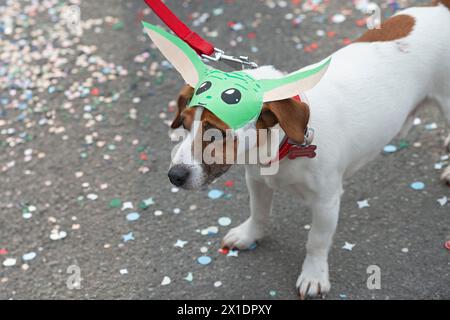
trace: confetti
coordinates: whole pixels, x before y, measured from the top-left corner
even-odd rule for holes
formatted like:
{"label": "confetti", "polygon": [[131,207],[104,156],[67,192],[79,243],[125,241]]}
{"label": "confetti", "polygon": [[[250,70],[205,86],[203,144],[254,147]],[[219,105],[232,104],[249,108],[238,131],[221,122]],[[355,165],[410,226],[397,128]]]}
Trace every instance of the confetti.
{"label": "confetti", "polygon": [[227,217],[221,217],[220,219],[219,217],[218,224],[221,226],[226,227],[224,226],[229,226],[231,223],[231,219]]}
{"label": "confetti", "polygon": [[171,283],[171,279],[167,276],[165,276],[162,281],[161,284],[163,286],[169,285]]}
{"label": "confetti", "polygon": [[448,250],[450,250],[450,241],[446,241],[444,245],[444,247]]}
{"label": "confetti", "polygon": [[16,265],[17,260],[13,258],[7,258],[5,261],[4,259],[3,266],[7,267],[11,267]]}
{"label": "confetti", "polygon": [[197,260],[198,263],[202,265],[207,265],[211,263],[212,261],[212,259],[208,256],[200,256]]}
{"label": "confetti", "polygon": [[370,207],[370,206],[367,199],[366,200],[358,201],[357,200],[358,207],[359,209],[366,208]]}
{"label": "confetti", "polygon": [[230,250],[227,255],[227,257],[238,257],[238,255],[239,251],[237,250]]}
{"label": "confetti", "polygon": [[34,259],[36,259],[34,258],[38,255],[34,252],[31,252],[24,254],[22,257],[23,260],[26,261],[30,261]]}
{"label": "confetti", "polygon": [[189,282],[192,282],[193,280],[193,276],[192,272],[189,272],[188,274],[184,279]]}
{"label": "confetti", "polygon": [[125,243],[129,241],[135,240],[134,236],[132,232],[129,233],[124,235],[123,234],[122,238]]}
{"label": "confetti", "polygon": [[341,248],[348,251],[352,251],[352,250],[355,245],[356,244],[350,244],[352,243],[345,242],[345,245]]}
{"label": "confetti", "polygon": [[437,201],[441,206],[445,206],[448,202],[448,199],[445,195],[444,197],[437,199]]}
{"label": "confetti", "polygon": [[54,241],[61,240],[65,238],[66,238],[67,234],[65,231],[59,231],[59,232],[56,230],[52,230],[50,237],[50,239]]}
{"label": "confetti", "polygon": [[383,151],[386,153],[394,153],[398,151],[396,150],[398,150],[396,146],[392,145],[388,145],[384,147]]}
{"label": "confetti", "polygon": [[223,191],[216,189],[212,189],[214,190],[209,191],[208,196],[211,199],[218,199],[222,197],[224,193]]}
{"label": "confetti", "polygon": [[176,243],[175,242],[174,247],[183,248],[184,248],[184,247],[188,242],[189,241],[185,241],[178,239]]}
{"label": "confetti", "polygon": [[120,208],[122,205],[122,201],[120,199],[116,198],[111,200],[109,205],[111,209],[112,208]]}
{"label": "confetti", "polygon": [[415,182],[410,185],[410,187],[414,190],[418,191],[426,189],[425,188],[425,184],[423,182],[417,181],[419,182]]}
{"label": "confetti", "polygon": [[134,221],[138,220],[140,218],[140,214],[136,212],[131,213],[127,214],[126,219],[131,222]]}

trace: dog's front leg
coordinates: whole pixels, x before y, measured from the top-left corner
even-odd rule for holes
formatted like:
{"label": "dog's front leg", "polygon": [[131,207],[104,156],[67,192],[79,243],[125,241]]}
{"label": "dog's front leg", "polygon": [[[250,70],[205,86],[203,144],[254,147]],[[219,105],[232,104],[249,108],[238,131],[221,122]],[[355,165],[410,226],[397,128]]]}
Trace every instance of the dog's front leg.
{"label": "dog's front leg", "polygon": [[256,181],[246,172],[246,181],[250,196],[250,205],[251,215],[245,222],[229,231],[222,241],[222,247],[244,249],[250,248],[255,242],[263,237],[266,227],[269,221],[272,204],[273,190],[266,185],[263,181]]}
{"label": "dog's front leg", "polygon": [[328,253],[332,243],[332,239],[337,225],[339,210],[341,194],[340,190],[338,189],[332,193],[332,196],[322,194],[314,199],[311,204],[311,208],[313,220],[307,243],[307,254],[303,264],[302,271],[297,281],[297,288],[301,298],[321,296],[329,292],[330,288],[328,265]]}

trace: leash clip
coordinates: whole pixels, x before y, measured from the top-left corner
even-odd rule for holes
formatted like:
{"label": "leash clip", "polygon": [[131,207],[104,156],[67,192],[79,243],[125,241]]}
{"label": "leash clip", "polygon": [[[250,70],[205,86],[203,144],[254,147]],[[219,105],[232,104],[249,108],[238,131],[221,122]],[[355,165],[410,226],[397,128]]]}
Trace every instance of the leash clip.
{"label": "leash clip", "polygon": [[217,62],[222,61],[226,64],[236,69],[240,66],[242,70],[246,68],[253,69],[258,68],[258,64],[249,60],[249,57],[245,56],[241,56],[237,57],[225,54],[223,50],[216,48],[214,50],[214,54],[215,55],[211,56],[204,54],[202,54],[202,58],[203,58],[210,61]]}

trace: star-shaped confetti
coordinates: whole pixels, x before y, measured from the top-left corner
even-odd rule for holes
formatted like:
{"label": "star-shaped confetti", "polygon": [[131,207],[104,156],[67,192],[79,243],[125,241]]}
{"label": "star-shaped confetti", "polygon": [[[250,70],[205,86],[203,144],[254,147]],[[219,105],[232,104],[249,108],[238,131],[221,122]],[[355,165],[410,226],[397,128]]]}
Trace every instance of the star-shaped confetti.
{"label": "star-shaped confetti", "polygon": [[121,208],[122,211],[130,209],[133,209],[134,208],[132,202],[124,202],[122,206],[122,210]]}
{"label": "star-shaped confetti", "polygon": [[370,207],[370,206],[367,199],[361,201],[357,201],[358,207],[360,209]]}
{"label": "star-shaped confetti", "polygon": [[176,243],[175,242],[174,247],[183,248],[188,242],[189,241],[185,241],[178,239]]}
{"label": "star-shaped confetti", "polygon": [[238,255],[239,251],[237,250],[230,250],[227,255],[227,257],[238,257]]}
{"label": "star-shaped confetti", "polygon": [[352,251],[352,250],[355,245],[356,244],[350,244],[352,243],[345,242],[345,244],[342,248],[342,249],[350,251]]}
{"label": "star-shaped confetti", "polygon": [[127,241],[135,240],[135,239],[132,232],[129,233],[122,236],[124,242],[129,242]]}

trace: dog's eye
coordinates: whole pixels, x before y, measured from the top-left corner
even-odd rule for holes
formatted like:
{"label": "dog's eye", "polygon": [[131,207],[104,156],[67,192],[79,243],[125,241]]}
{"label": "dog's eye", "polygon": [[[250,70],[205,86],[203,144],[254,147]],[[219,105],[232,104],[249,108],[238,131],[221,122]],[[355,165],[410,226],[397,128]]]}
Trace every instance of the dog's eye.
{"label": "dog's eye", "polygon": [[240,91],[236,89],[232,88],[227,90],[222,93],[221,97],[224,102],[228,104],[236,104],[240,102],[242,96]]}
{"label": "dog's eye", "polygon": [[207,91],[211,88],[212,84],[210,81],[205,81],[207,82],[203,82],[197,90],[196,93],[196,95],[199,95]]}

